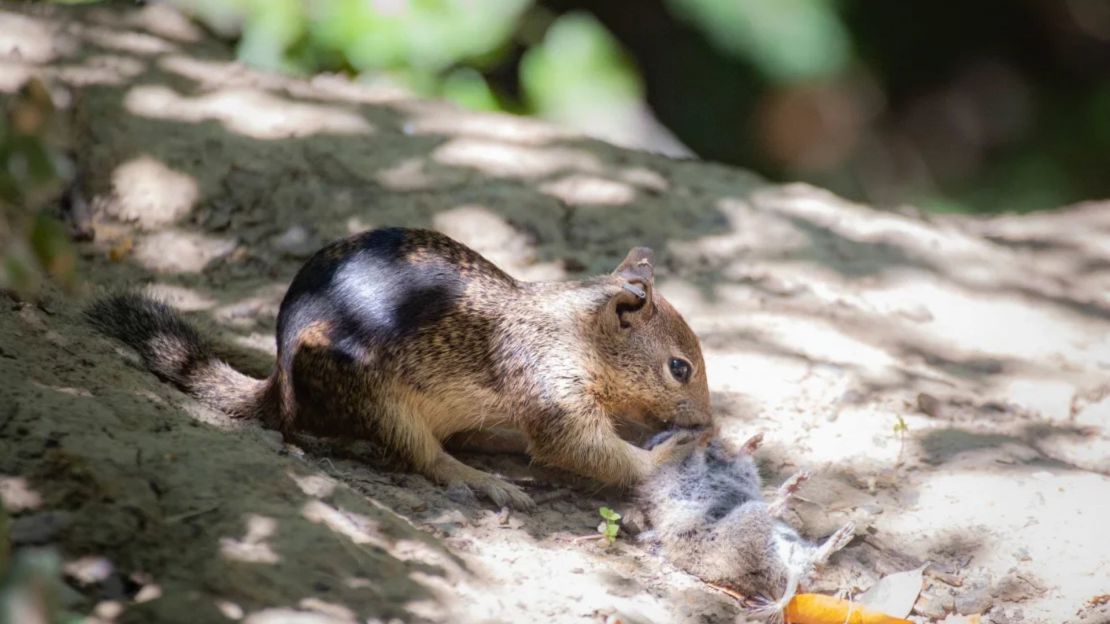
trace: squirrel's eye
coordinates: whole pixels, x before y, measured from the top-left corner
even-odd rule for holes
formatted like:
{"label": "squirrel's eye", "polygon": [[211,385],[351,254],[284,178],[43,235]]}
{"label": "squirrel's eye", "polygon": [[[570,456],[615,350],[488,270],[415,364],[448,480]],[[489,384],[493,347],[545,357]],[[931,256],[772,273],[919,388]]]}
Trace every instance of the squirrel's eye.
{"label": "squirrel's eye", "polygon": [[680,358],[671,358],[669,361],[669,369],[672,376],[678,381],[682,383],[686,383],[689,381],[692,371],[692,367],[690,363]]}

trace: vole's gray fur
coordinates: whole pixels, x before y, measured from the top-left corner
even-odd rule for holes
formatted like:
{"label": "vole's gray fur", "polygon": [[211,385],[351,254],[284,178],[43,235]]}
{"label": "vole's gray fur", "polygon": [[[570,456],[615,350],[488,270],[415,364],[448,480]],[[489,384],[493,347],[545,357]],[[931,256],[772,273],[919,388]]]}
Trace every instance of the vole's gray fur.
{"label": "vole's gray fur", "polygon": [[786,500],[809,475],[805,472],[794,476],[781,487],[775,500],[768,504],[761,493],[762,483],[751,454],[762,441],[762,435],[754,436],[738,451],[731,450],[709,430],[694,438],[694,434],[679,432],[685,439],[675,444],[672,432],[663,432],[648,442],[648,448],[667,448],[670,458],[638,487],[638,498],[650,529],[641,536],[642,540],[655,544],[672,563],[705,581],[731,589],[747,597],[760,608],[756,611],[766,615],[779,614],[811,571],[852,540],[854,528],[850,523],[840,529],[819,546],[802,539],[795,530],[779,519]]}
{"label": "vole's gray fur", "polygon": [[286,434],[296,431],[368,439],[436,482],[474,487],[498,503],[530,507],[530,498],[516,486],[460,462],[444,451],[440,442],[455,433],[507,425],[523,431],[533,458],[612,484],[633,485],[652,471],[663,451],[650,452],[623,441],[614,430],[620,419],[691,426],[710,422],[709,395],[699,341],[678,313],[654,288],[651,249],[635,248],[613,273],[577,282],[527,283],[515,280],[465,245],[433,231],[386,227],[329,244],[309,259],[296,275],[283,300],[277,320],[277,361],[274,373],[264,380],[247,377],[216,358],[199,333],[167,306],[135,293],[108,297],[93,303],[86,315],[103,332],[127,342],[139,352],[150,369],[210,405],[238,417],[256,418]]}

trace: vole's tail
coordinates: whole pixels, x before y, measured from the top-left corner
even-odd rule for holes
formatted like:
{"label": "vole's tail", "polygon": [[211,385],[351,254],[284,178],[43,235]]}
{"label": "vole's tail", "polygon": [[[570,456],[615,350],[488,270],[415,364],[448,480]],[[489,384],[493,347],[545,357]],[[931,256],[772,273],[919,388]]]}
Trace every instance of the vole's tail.
{"label": "vole's tail", "polygon": [[267,382],[244,375],[214,356],[210,347],[197,330],[166,304],[139,293],[125,293],[106,296],[95,301],[84,313],[86,319],[101,332],[122,341],[137,351],[147,367],[159,377],[174,384],[203,403],[237,418],[260,418]]}
{"label": "vole's tail", "polygon": [[759,619],[764,619],[773,624],[779,624],[783,622],[786,607],[797,593],[804,572],[795,568],[790,568],[787,580],[787,585],[782,594],[776,601],[751,606],[747,611],[749,616]]}

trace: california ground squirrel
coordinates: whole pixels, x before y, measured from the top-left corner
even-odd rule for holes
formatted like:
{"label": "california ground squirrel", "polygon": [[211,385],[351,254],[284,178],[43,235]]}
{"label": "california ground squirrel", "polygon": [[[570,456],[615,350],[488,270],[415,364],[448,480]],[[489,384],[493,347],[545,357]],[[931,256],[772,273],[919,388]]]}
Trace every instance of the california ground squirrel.
{"label": "california ground squirrel", "polygon": [[286,434],[298,431],[371,440],[437,483],[466,485],[485,493],[494,503],[530,507],[531,499],[518,487],[460,462],[444,451],[441,441],[457,432],[509,425],[523,432],[534,459],[612,484],[633,485],[652,471],[660,455],[627,443],[614,431],[619,420],[694,427],[710,423],[709,393],[699,341],[677,311],[653,287],[652,251],[635,247],[612,274],[575,282],[531,283],[517,281],[471,249],[439,233],[420,229],[387,228],[370,231],[329,244],[308,260],[295,277],[282,302],[277,321],[277,364],[267,380],[250,378],[217,359],[197,331],[166,305],[137,294],[116,295],[97,300],[85,313],[98,329],[135,347],[152,371],[213,407],[237,417],[256,418]]}
{"label": "california ground squirrel", "polygon": [[650,528],[639,539],[657,545],[671,562],[703,580],[732,589],[747,597],[758,615],[778,615],[812,570],[850,542],[855,532],[852,523],[841,528],[819,546],[802,539],[795,530],[779,519],[788,498],[809,475],[803,471],[785,482],[770,505],[763,500],[760,476],[751,454],[762,443],[762,434],[752,437],[738,450],[731,450],[709,430],[698,435],[679,431],[686,439],[676,442],[673,430],[658,434],[646,446],[664,451],[670,456],[657,471],[644,480],[638,488],[638,498]]}

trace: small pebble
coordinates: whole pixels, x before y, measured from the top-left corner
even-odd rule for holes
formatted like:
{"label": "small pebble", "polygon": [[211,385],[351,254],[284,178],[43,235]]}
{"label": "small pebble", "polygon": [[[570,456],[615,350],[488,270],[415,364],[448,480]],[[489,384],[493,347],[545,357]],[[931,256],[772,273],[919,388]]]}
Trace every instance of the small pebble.
{"label": "small pebble", "polygon": [[931,417],[937,418],[941,417],[943,410],[943,406],[941,400],[932,395],[924,392],[918,395],[917,399],[918,409],[923,413]]}

